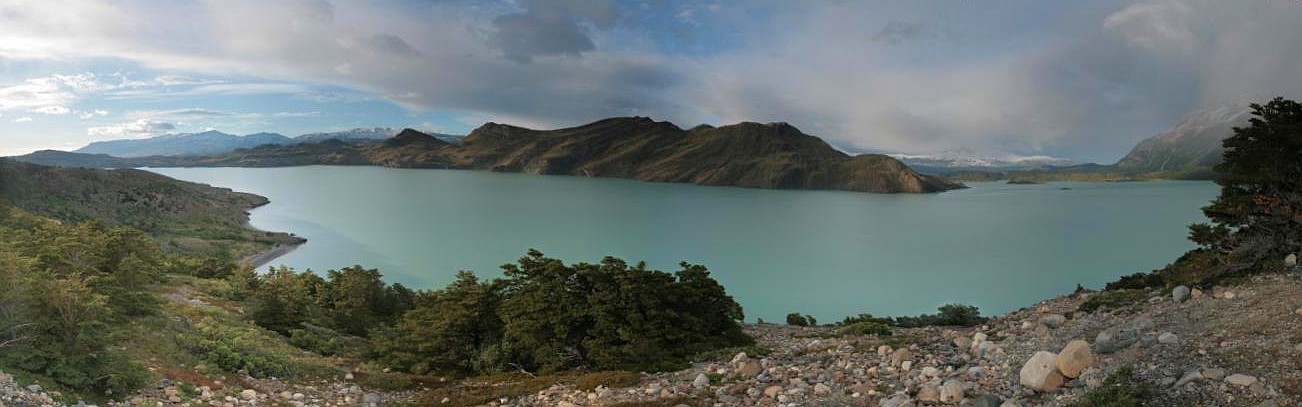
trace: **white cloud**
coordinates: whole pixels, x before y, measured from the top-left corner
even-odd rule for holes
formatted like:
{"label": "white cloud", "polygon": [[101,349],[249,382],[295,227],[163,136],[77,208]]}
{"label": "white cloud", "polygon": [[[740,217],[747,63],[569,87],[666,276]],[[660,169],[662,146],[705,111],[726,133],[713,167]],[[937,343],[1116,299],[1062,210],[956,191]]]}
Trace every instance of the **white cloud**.
{"label": "white cloud", "polygon": [[33,120],[32,118],[28,117],[20,117],[12,120],[13,123],[21,123],[32,122]]}
{"label": "white cloud", "polygon": [[87,128],[87,134],[94,137],[119,138],[127,137],[131,138],[149,136],[173,130],[177,127],[173,124],[168,122],[162,122],[149,119],[139,119],[133,122],[122,123],[104,126],[93,127]]}
{"label": "white cloud", "polygon": [[1174,50],[1187,53],[1193,50],[1197,45],[1197,39],[1190,25],[1194,14],[1193,8],[1181,0],[1160,0],[1155,2],[1137,3],[1129,6],[1106,17],[1103,22],[1104,29],[1117,32],[1130,44],[1156,51],[1165,51]]}
{"label": "white cloud", "polygon": [[[14,110],[18,109],[35,110],[45,109],[40,113],[55,114],[67,113],[65,106],[76,102],[86,95],[104,91],[113,87],[101,81],[96,75],[90,73],[67,75],[53,75],[27,79],[21,83],[0,87],[0,110]],[[63,111],[63,113],[52,113],[57,111]]]}
{"label": "white cloud", "polygon": [[97,109],[90,111],[85,111],[77,110],[73,112],[81,119],[87,119],[98,116],[106,116],[108,113],[108,111],[99,109]]}
{"label": "white cloud", "polygon": [[30,112],[51,115],[62,115],[70,113],[71,109],[63,106],[53,105],[51,106],[46,106],[30,110]]}

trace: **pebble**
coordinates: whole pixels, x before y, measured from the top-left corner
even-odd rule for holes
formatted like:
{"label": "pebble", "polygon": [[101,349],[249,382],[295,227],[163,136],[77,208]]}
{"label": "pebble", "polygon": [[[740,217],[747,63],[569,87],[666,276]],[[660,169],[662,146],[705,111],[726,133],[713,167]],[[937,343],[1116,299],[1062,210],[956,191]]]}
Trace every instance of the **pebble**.
{"label": "pebble", "polygon": [[1179,342],[1178,336],[1176,334],[1169,332],[1165,332],[1157,337],[1158,343],[1170,345],[1171,344],[1175,344]]}
{"label": "pebble", "polygon": [[1202,376],[1209,380],[1219,381],[1225,378],[1226,373],[1224,369],[1216,368],[1209,368],[1201,371]]}

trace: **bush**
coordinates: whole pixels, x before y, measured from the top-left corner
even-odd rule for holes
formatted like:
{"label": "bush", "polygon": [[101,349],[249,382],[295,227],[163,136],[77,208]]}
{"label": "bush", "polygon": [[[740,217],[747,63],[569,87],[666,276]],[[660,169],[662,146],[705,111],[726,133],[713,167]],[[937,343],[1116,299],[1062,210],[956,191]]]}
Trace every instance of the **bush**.
{"label": "bush", "polygon": [[1078,307],[1078,311],[1089,312],[1093,312],[1101,307],[1118,308],[1132,305],[1142,301],[1147,298],[1147,294],[1141,290],[1116,290],[1114,291],[1105,291],[1094,294],[1090,297]]}
{"label": "bush", "polygon": [[809,326],[817,326],[817,321],[812,315],[802,315],[798,313],[791,313],[786,316],[786,323],[789,325],[806,327]]}
{"label": "bush", "polygon": [[925,314],[914,317],[899,317],[894,319],[894,326],[908,328],[928,326],[974,326],[986,322],[989,318],[982,317],[978,308],[974,306],[958,304],[948,304],[938,308],[939,314]]}
{"label": "bush", "polygon": [[1155,393],[1151,384],[1134,376],[1132,368],[1128,366],[1124,366],[1117,369],[1106,378],[1100,387],[1086,394],[1083,399],[1071,407],[1139,407],[1145,405],[1147,400],[1153,397]]}
{"label": "bush", "polygon": [[884,324],[876,322],[860,322],[842,327],[838,332],[841,336],[863,336],[867,335],[884,336],[892,335],[892,331],[890,327]]}
{"label": "bush", "polygon": [[290,377],[295,373],[287,356],[268,351],[264,342],[255,329],[223,327],[209,317],[195,324],[196,332],[192,334],[178,334],[177,342],[181,344],[204,360],[230,372],[245,371],[251,376],[260,378],[273,376],[280,377]]}

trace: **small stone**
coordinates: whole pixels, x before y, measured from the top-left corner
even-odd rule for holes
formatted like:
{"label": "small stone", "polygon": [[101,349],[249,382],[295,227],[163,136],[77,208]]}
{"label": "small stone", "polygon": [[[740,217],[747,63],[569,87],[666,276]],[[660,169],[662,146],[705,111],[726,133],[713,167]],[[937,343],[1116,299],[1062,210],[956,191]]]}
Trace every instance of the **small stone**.
{"label": "small stone", "polygon": [[1250,386],[1256,383],[1258,379],[1252,376],[1241,374],[1236,373],[1229,376],[1224,379],[1225,382],[1239,386],[1246,387]]}
{"label": "small stone", "polygon": [[1297,255],[1291,253],[1285,257],[1284,262],[1284,267],[1296,267],[1298,263]]}
{"label": "small stone", "polygon": [[1191,298],[1196,299],[1201,299],[1205,297],[1205,293],[1201,290],[1197,288],[1193,288],[1192,290],[1191,288]]}
{"label": "small stone", "polygon": [[1015,401],[1011,400],[1007,400],[1002,403],[999,407],[1022,407],[1021,404],[1020,404]]}
{"label": "small stone", "polygon": [[240,397],[246,400],[253,400],[257,398],[258,394],[255,390],[251,389],[245,389],[240,393]]}
{"label": "small stone", "polygon": [[767,387],[763,390],[763,394],[768,397],[773,398],[782,393],[783,389],[782,386],[773,385]]}
{"label": "small stone", "polygon": [[892,350],[890,346],[886,345],[880,345],[877,349],[877,353],[879,357],[884,357],[890,354]]}
{"label": "small stone", "polygon": [[1172,377],[1164,377],[1159,381],[1159,385],[1163,387],[1171,387],[1177,380],[1176,378]]}
{"label": "small stone", "polygon": [[1069,378],[1075,378],[1079,376],[1081,371],[1091,366],[1095,363],[1095,358],[1090,349],[1090,345],[1085,340],[1073,340],[1066,345],[1053,359],[1054,364],[1061,374]]}
{"label": "small stone", "polygon": [[819,383],[814,386],[814,394],[827,394],[831,392],[831,387],[823,383]]}
{"label": "small stone", "polygon": [[1209,380],[1219,381],[1225,378],[1226,373],[1224,369],[1216,368],[1209,368],[1201,371],[1201,375],[1205,378]]}
{"label": "small stone", "polygon": [[744,352],[740,352],[731,359],[730,364],[735,365],[739,364],[744,363],[749,360],[748,355]]}
{"label": "small stone", "polygon": [[708,376],[703,373],[699,373],[696,377],[692,383],[692,387],[699,389],[704,388],[709,386],[710,380]]}
{"label": "small stone", "polygon": [[879,402],[879,407],[912,407],[916,405],[911,398],[906,394],[896,394]]}
{"label": "small stone", "polygon": [[352,372],[349,372],[345,374],[344,379],[349,381],[354,380],[354,376]]}
{"label": "small stone", "polygon": [[303,400],[306,396],[302,393],[293,393],[291,397],[294,400]]}
{"label": "small stone", "polygon": [[1141,335],[1154,326],[1153,320],[1145,317],[1139,317],[1135,319],[1122,324],[1116,325],[1101,332],[1096,336],[1093,348],[1095,352],[1103,354],[1109,354],[1126,348],[1139,341]]}
{"label": "small stone", "polygon": [[1169,332],[1165,332],[1157,337],[1157,342],[1163,344],[1170,345],[1178,343],[1179,340],[1177,335],[1173,333]]}
{"label": "small stone", "polygon": [[751,360],[744,363],[738,371],[741,377],[751,378],[759,375],[763,370],[761,363],[758,361]]}
{"label": "small stone", "polygon": [[1019,384],[1041,391],[1052,391],[1057,389],[1063,384],[1064,380],[1063,376],[1057,369],[1054,363],[1055,355],[1054,353],[1043,351],[1038,351],[1024,364],[1019,373]]}
{"label": "small stone", "polygon": [[1172,290],[1172,297],[1174,301],[1178,302],[1182,302],[1190,297],[1190,288],[1184,285],[1179,285]]}
{"label": "small stone", "polygon": [[29,392],[38,393],[42,391],[44,389],[38,384],[32,384],[25,387]]}
{"label": "small stone", "polygon": [[983,394],[972,399],[962,404],[961,407],[1001,407],[1002,400],[999,396],[992,394]]}
{"label": "small stone", "polygon": [[951,380],[945,382],[940,389],[940,402],[950,404],[955,404],[962,400],[964,395],[964,389],[961,383],[955,380]]}
{"label": "small stone", "polygon": [[931,378],[937,377],[940,373],[939,369],[934,367],[929,366],[921,368],[920,373],[924,376]]}
{"label": "small stone", "polygon": [[579,407],[578,405],[571,402],[565,401],[560,401],[555,405],[558,407]]}
{"label": "small stone", "polygon": [[1066,317],[1060,314],[1051,314],[1041,318],[1040,323],[1047,327],[1051,329],[1055,329],[1063,325],[1066,321]]}
{"label": "small stone", "polygon": [[1204,379],[1204,377],[1200,371],[1196,370],[1193,370],[1186,373],[1177,381],[1175,383],[1173,387],[1180,387],[1186,384],[1191,382],[1200,381]]}
{"label": "small stone", "polygon": [[901,367],[900,365],[901,370],[906,371],[910,370],[912,365],[912,361],[910,360],[906,360],[902,362]]}
{"label": "small stone", "polygon": [[966,337],[958,337],[953,339],[953,343],[956,348],[961,349],[966,349],[970,348],[971,344],[971,340]]}
{"label": "small stone", "polygon": [[940,390],[937,386],[928,384],[922,387],[915,396],[916,400],[923,403],[935,403],[940,401]]}
{"label": "small stone", "polygon": [[1299,309],[1295,310],[1295,314],[1299,316],[1302,316],[1302,308],[1297,308]]}

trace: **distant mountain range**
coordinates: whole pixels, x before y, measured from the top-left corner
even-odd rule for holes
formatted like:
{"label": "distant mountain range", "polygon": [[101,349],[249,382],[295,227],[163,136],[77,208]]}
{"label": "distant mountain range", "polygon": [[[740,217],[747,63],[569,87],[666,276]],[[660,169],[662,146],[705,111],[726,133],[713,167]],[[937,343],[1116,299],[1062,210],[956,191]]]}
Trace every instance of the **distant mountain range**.
{"label": "distant mountain range", "polygon": [[[319,142],[326,140],[337,140],[355,142],[375,142],[390,138],[399,131],[391,128],[378,127],[376,128],[360,128],[336,132],[305,134],[292,138],[276,133],[258,133],[239,136],[216,131],[208,131],[197,133],[166,134],[144,139],[126,139],[94,142],[73,152],[92,154],[104,154],[116,157],[129,158],[155,156],[211,156],[263,145],[282,145]],[[440,134],[433,135],[448,142],[455,142],[463,136]]]}
{"label": "distant mountain range", "polygon": [[105,155],[44,151],[22,156],[18,160],[50,165],[87,165],[113,167],[166,166],[221,166],[264,167],[322,164],[339,165],[378,165],[396,167],[474,169],[511,172],[626,178],[648,181],[760,188],[845,190],[849,191],[930,193],[964,187],[960,184],[932,176],[919,174],[892,157],[876,154],[849,156],[785,123],[742,123],[719,127],[704,125],[685,130],[669,122],[659,122],[643,117],[610,118],[578,127],[543,131],[496,123],[486,123],[455,144],[409,128],[379,142],[346,141],[336,138],[313,143],[271,144],[206,156],[159,156],[124,158]]}

